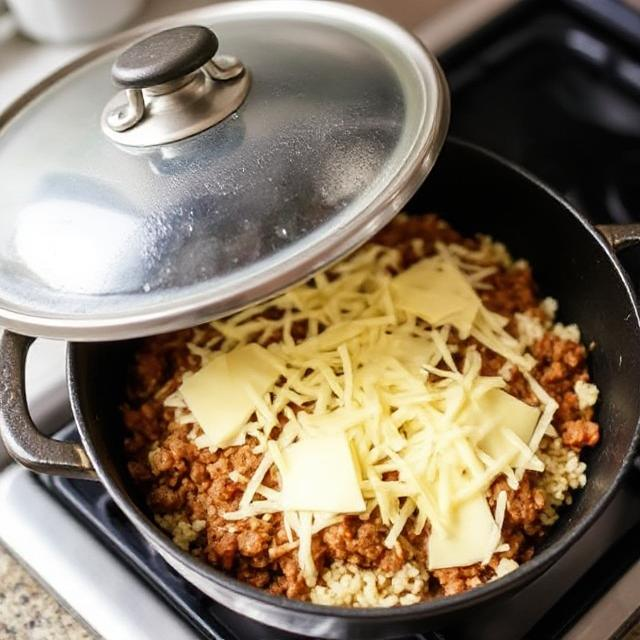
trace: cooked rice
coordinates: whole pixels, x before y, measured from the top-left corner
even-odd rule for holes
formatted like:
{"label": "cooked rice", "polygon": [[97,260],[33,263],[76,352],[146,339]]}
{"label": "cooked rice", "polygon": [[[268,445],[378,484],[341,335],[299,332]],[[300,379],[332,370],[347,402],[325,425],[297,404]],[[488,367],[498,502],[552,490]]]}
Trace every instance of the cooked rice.
{"label": "cooked rice", "polygon": [[575,324],[564,325],[560,323],[557,323],[553,326],[552,333],[564,340],[580,343],[581,339],[581,335],[579,327]]}
{"label": "cooked rice", "polygon": [[587,467],[586,463],[579,458],[579,454],[564,445],[560,437],[551,438],[546,436],[541,443],[539,456],[545,465],[545,471],[540,477],[538,485],[543,491],[546,499],[544,511],[541,515],[541,520],[544,525],[550,526],[556,522],[559,516],[558,509],[564,505],[572,504],[571,490],[584,487],[587,481],[586,471]]}
{"label": "cooked rice", "polygon": [[582,380],[577,380],[574,386],[574,390],[578,399],[580,409],[583,410],[588,407],[591,407],[595,405],[598,399],[599,391],[595,384],[586,382]]}
{"label": "cooked rice", "polygon": [[321,580],[310,592],[310,600],[317,604],[357,607],[387,607],[414,604],[420,601],[428,579],[428,572],[414,563],[407,563],[396,573],[378,570],[364,569],[354,564],[340,561],[335,561],[328,570],[321,574]]}

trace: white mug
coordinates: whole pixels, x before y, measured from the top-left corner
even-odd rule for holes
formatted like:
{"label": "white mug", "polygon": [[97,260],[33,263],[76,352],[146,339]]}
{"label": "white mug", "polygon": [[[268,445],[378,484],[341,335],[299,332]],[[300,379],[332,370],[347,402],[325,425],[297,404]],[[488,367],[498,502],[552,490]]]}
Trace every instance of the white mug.
{"label": "white mug", "polygon": [[128,22],[142,7],[144,0],[5,0],[16,20],[21,31],[28,36],[40,41],[63,44],[93,40],[113,32]]}

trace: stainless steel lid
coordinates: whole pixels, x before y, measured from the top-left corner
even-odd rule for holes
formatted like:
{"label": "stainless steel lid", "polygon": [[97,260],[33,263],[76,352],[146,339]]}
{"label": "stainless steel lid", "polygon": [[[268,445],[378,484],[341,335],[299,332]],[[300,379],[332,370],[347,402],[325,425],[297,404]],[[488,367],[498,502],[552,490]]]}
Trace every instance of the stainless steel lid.
{"label": "stainless steel lid", "polygon": [[[407,31],[382,17],[351,6],[321,1],[268,1],[222,4],[178,15],[131,32],[82,57],[42,82],[0,116],[0,173],[2,177],[0,229],[0,324],[25,334],[79,340],[98,340],[134,337],[197,324],[267,298],[351,252],[384,226],[403,206],[432,168],[445,137],[448,123],[448,89],[436,61]],[[214,30],[186,29],[160,34],[122,53],[142,38],[171,27],[197,24]]]}

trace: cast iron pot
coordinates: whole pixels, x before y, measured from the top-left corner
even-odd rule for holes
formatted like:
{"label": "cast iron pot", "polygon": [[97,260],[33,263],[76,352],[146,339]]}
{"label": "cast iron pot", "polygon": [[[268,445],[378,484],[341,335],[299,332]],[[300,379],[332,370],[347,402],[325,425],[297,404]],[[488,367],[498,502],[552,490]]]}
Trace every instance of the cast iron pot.
{"label": "cast iron pot", "polygon": [[630,466],[638,440],[640,408],[640,323],[637,304],[629,281],[614,253],[617,248],[640,241],[640,225],[594,229],[584,218],[548,188],[500,158],[471,145],[449,139],[431,175],[406,208],[413,213],[437,211],[464,233],[485,232],[506,243],[513,255],[529,259],[541,291],[560,300],[561,319],[579,323],[585,343],[596,342],[590,357],[591,376],[602,392],[597,414],[602,428],[602,442],[585,456],[588,464],[588,483],[548,536],[533,559],[505,577],[465,593],[419,604],[389,609],[354,609],[320,606],[273,596],[236,580],[182,551],[154,524],[128,476],[123,453],[124,429],[118,408],[122,401],[127,368],[137,341],[68,344],[68,387],[82,444],[59,443],[40,435],[30,418],[25,404],[24,363],[32,339],[5,331],[0,344],[0,411],[2,435],[12,456],[22,464],[38,472],[101,480],[120,508],[160,554],[179,573],[213,599],[238,612],[275,627],[327,638],[387,638],[440,626],[487,603],[501,599],[537,577],[582,536],[610,500]]}

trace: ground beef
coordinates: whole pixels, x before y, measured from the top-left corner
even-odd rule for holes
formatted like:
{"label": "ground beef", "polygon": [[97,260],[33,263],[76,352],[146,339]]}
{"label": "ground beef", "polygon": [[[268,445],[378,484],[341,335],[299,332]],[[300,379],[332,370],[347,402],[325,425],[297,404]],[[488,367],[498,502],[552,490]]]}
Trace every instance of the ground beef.
{"label": "ground beef", "polygon": [[489,566],[484,568],[477,564],[466,567],[460,567],[434,570],[433,574],[443,595],[454,595],[463,592],[480,585],[488,580],[493,574]]}
{"label": "ground beef", "polygon": [[[221,514],[237,509],[245,486],[241,477],[251,477],[261,458],[252,452],[255,441],[213,452],[196,447],[188,438],[190,427],[175,423],[173,412],[162,405],[165,398],[179,387],[184,372],[198,370],[201,358],[190,353],[186,344],[194,338],[194,330],[185,330],[143,340],[131,368],[127,401],[121,409],[128,434],[124,443],[130,475],[143,491],[150,511],[167,530],[178,521],[190,523],[188,547],[192,553],[244,581],[275,594],[302,599],[308,598],[309,589],[301,576],[295,550],[290,549],[280,513],[229,522]],[[515,492],[500,477],[488,491],[492,509],[499,491],[506,490],[508,497],[503,536],[510,549],[502,554],[495,554],[489,565],[433,570],[421,598],[459,593],[489,580],[501,557],[523,562],[530,558],[544,529],[540,519],[546,497],[536,486],[536,473],[528,471]],[[411,518],[393,550],[382,544],[388,532],[376,509],[368,518],[348,516],[317,534],[312,541],[312,555],[320,571],[336,560],[395,573],[409,560],[426,564],[428,526],[420,535],[413,534]],[[599,441],[599,429],[591,408],[581,410],[573,387],[578,380],[588,381],[585,347],[548,332],[530,348],[539,363],[532,374],[560,405],[554,423],[565,445],[578,451]],[[469,249],[477,248],[479,240],[465,239],[434,215],[427,215],[393,223],[377,235],[375,242],[401,249],[404,267],[433,252],[436,242],[464,244]],[[501,267],[486,280],[494,287],[481,292],[483,303],[491,310],[513,319],[513,313],[541,314],[531,270],[524,264],[516,268]],[[498,375],[506,360],[470,339],[461,344],[460,359],[466,347],[474,343],[483,357],[482,375]],[[515,371],[507,386],[510,393],[534,406],[537,402],[522,375]],[[280,487],[276,471],[272,467],[263,483],[272,488]],[[210,325],[198,328],[205,341],[215,340],[216,332]],[[294,337],[303,338],[307,329],[305,323],[294,325]],[[411,239],[421,238],[424,249],[417,252]],[[271,308],[264,315],[277,314],[282,312]],[[515,334],[513,321],[507,327]],[[237,482],[228,476],[235,471]]]}
{"label": "ground beef", "polygon": [[532,273],[529,268],[516,268],[518,269],[502,270],[490,276],[485,280],[494,288],[483,292],[480,296],[484,304],[492,311],[504,316],[509,317],[518,312],[524,312],[537,306],[539,302],[537,298]]}
{"label": "ground beef", "polygon": [[599,425],[592,421],[584,419],[563,422],[560,430],[564,444],[575,449],[579,450],[585,446],[593,447],[597,444],[600,436],[599,431]]}
{"label": "ground beef", "polygon": [[327,528],[321,532],[319,536],[326,547],[327,558],[353,563],[363,567],[372,568],[379,567],[386,571],[396,571],[403,565],[407,558],[405,550],[399,545],[393,549],[387,549],[383,544],[388,531],[382,524],[377,511],[372,517],[364,521],[356,516],[345,517],[342,522]]}
{"label": "ground beef", "polygon": [[489,493],[489,503],[491,507],[495,508],[495,501],[500,491],[507,491],[507,507],[505,515],[505,531],[512,531],[522,530],[528,535],[532,536],[541,531],[539,516],[545,505],[545,498],[543,492],[535,486],[534,472],[527,471],[521,480],[517,490],[509,488],[504,478],[498,478],[491,487]]}

